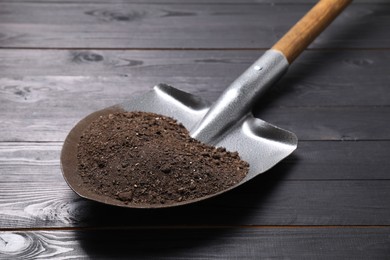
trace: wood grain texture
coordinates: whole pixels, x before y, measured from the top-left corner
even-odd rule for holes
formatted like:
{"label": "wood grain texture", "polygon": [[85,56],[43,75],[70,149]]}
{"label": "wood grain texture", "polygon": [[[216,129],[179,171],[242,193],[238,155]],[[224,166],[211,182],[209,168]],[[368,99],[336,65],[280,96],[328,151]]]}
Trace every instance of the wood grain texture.
{"label": "wood grain texture", "polygon": [[199,229],[158,229],[100,230],[50,231],[0,232],[0,259],[32,259],[39,257],[54,259],[98,259],[102,258],[129,259],[245,259],[271,258],[284,259],[384,259],[389,255],[390,241],[389,234],[390,228],[303,228],[255,228],[245,229],[223,228],[216,229],[210,228],[203,228]]}
{"label": "wood grain texture", "polygon": [[[114,4],[73,2],[69,3],[41,2],[1,2],[0,7],[2,14],[0,18],[0,47],[12,48],[19,47],[29,48],[33,47],[64,48],[218,48],[270,48],[313,4],[299,5],[294,4],[272,5],[246,4],[234,5],[174,4],[170,5],[152,4],[132,4],[120,2]],[[310,48],[388,48],[389,44],[390,17],[389,12],[390,5],[353,5],[347,10],[312,44]]]}
{"label": "wood grain texture", "polygon": [[208,225],[216,226],[225,225],[371,225],[390,225],[389,217],[390,209],[386,199],[390,194],[390,181],[263,181],[259,178],[246,185],[217,198],[186,207],[155,211],[134,211],[106,206],[87,201],[78,197],[68,188],[64,182],[14,182],[0,183],[1,195],[0,222],[3,228],[42,228],[65,227],[94,226],[145,226],[166,225],[170,226],[181,225],[197,226]]}
{"label": "wood grain texture", "polygon": [[[0,228],[38,228],[86,226],[123,226],[188,225],[192,226],[207,225],[384,225],[389,225],[390,206],[385,199],[390,195],[390,180],[388,174],[387,150],[389,150],[387,142],[305,142],[299,152],[275,168],[237,189],[217,198],[189,206],[172,209],[152,211],[132,210],[109,207],[81,199],[69,189],[61,175],[58,158],[60,143],[2,143],[0,151]],[[376,165],[381,165],[379,170]]]}
{"label": "wood grain texture", "polygon": [[[61,51],[1,50],[0,57],[5,61],[0,67],[0,106],[3,112],[0,116],[2,123],[0,127],[1,141],[63,141],[66,135],[74,124],[89,113],[114,104],[124,102],[128,97],[146,92],[154,85],[161,82],[171,84],[183,90],[214,101],[229,83],[245,69],[259,54],[254,51],[201,51],[170,51],[166,52],[150,51],[87,51],[83,50]],[[389,132],[382,130],[388,128],[389,108],[390,94],[388,90],[390,79],[389,71],[390,51],[349,51],[315,52],[310,51],[303,55],[287,75],[259,104],[255,111],[259,117],[276,125],[295,131],[301,140],[390,140]]]}
{"label": "wood grain texture", "polygon": [[[20,98],[22,102],[16,106],[11,102],[2,103],[3,112],[0,116],[0,141],[6,142],[15,141],[63,141],[73,126],[85,116],[99,109],[124,101],[107,97],[99,101],[101,93],[105,94],[103,85],[100,85],[101,89],[97,94],[86,90],[78,89],[79,98],[75,98],[75,93],[71,94],[63,91],[62,100],[56,100],[57,94],[53,98],[29,103]],[[357,141],[366,140],[390,140],[390,132],[384,130],[390,128],[390,122],[386,119],[390,118],[390,107],[322,107],[314,108],[285,108],[263,109],[255,115],[262,119],[279,127],[295,132],[300,140],[353,140]],[[85,87],[89,87],[83,81],[79,81]],[[93,85],[98,86],[95,79]],[[49,98],[51,92],[47,92]],[[43,80],[38,83],[42,84]]]}
{"label": "wood grain texture", "polygon": [[[45,99],[44,92],[34,89],[40,86],[46,88],[48,92],[62,96],[67,91],[76,95],[70,99],[83,97],[76,92],[91,89],[91,99],[104,100],[108,98],[114,102],[123,100],[134,92],[142,92],[161,82],[165,82],[189,92],[214,101],[223,90],[261,55],[263,51],[116,51],[90,50],[0,50],[0,77],[1,105],[12,100],[14,104],[34,101],[34,97],[41,95],[40,101]],[[341,51],[306,51],[292,66],[284,77],[261,102],[266,102],[266,107],[281,106],[286,107],[329,106],[390,106],[390,73],[390,51],[377,50],[365,51]],[[97,91],[104,91],[99,99],[95,96]],[[30,89],[30,94],[24,88]]]}
{"label": "wood grain texture", "polygon": [[281,108],[276,110],[264,109],[259,113],[255,113],[256,116],[268,122],[291,131],[295,133],[300,140],[352,140],[356,141],[361,140],[390,140],[390,136],[385,129],[389,129],[388,122],[386,119],[390,118],[390,108],[386,107],[352,107],[340,108],[324,107],[316,108]]}
{"label": "wood grain texture", "polygon": [[[390,149],[390,141],[338,142],[323,142],[301,141],[298,148],[294,153],[272,169],[262,177],[263,181],[292,180],[296,181],[303,180],[390,180],[390,162],[388,159],[388,152]],[[34,182],[49,183],[58,181],[63,182],[61,175],[60,164],[59,160],[62,143],[24,143],[16,142],[4,143],[0,143],[0,171],[4,178],[0,179],[0,182],[23,182],[27,180]],[[380,169],[376,168],[380,165]]]}
{"label": "wood grain texture", "polygon": [[302,142],[296,153],[268,172],[238,190],[216,199],[189,207],[158,211],[134,211],[123,209],[117,209],[90,202],[80,198],[69,189],[62,177],[59,164],[60,143],[0,143],[0,228],[24,228],[89,226],[122,225],[185,225],[352,225],[388,225],[389,206],[383,198],[388,197],[390,188],[389,164],[388,160],[389,142]]}
{"label": "wood grain texture", "polygon": [[[317,0],[239,0],[241,1],[233,0],[141,0],[110,0],[110,3],[125,3],[160,4],[166,5],[167,4],[178,4],[176,3],[185,4],[208,4],[206,5],[221,4],[240,5],[245,4],[276,4],[274,5],[283,4],[313,4],[317,2]],[[63,3],[75,3],[75,0],[2,0],[2,2],[10,2],[33,3]],[[386,0],[354,0],[354,4],[385,4],[389,2]],[[86,0],[82,2],[85,3],[92,4],[97,3],[107,3],[107,0]]]}
{"label": "wood grain texture", "polygon": [[324,29],[328,27],[333,21],[353,0],[321,0],[315,5],[274,45],[273,44],[272,49],[282,52],[290,64],[312,43],[314,39],[320,35]]}

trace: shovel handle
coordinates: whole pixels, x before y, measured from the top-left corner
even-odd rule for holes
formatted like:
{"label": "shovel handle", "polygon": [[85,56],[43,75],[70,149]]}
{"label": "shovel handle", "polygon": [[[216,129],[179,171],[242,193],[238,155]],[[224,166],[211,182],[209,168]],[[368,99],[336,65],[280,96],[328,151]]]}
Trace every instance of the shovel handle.
{"label": "shovel handle", "polygon": [[272,49],[282,52],[290,64],[296,59],[299,55],[321,32],[342,12],[345,7],[353,1],[351,0],[321,0],[275,44]]}
{"label": "shovel handle", "polygon": [[[271,49],[267,51],[257,60],[227,88],[209,109],[200,121],[194,125],[190,132],[191,136],[205,143],[214,144],[220,143],[227,135],[232,133],[230,129],[235,129],[239,135],[247,133],[257,136],[258,133],[250,133],[243,129],[243,120],[247,120],[250,111],[259,97],[269,89],[287,70],[289,66],[294,60],[337,16],[352,0],[322,0],[316,5],[281,39]],[[259,129],[264,135],[267,127]],[[231,141],[229,145],[237,145]],[[261,136],[267,139],[267,136]]]}

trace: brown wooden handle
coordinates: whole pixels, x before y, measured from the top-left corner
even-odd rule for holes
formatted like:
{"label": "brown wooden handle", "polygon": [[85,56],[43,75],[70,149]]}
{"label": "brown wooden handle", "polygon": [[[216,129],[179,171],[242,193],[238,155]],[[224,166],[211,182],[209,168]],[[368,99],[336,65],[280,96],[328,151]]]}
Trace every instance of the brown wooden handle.
{"label": "brown wooden handle", "polygon": [[331,23],[343,10],[353,0],[321,0],[276,43],[272,48],[281,52],[285,55],[290,65],[308,45]]}

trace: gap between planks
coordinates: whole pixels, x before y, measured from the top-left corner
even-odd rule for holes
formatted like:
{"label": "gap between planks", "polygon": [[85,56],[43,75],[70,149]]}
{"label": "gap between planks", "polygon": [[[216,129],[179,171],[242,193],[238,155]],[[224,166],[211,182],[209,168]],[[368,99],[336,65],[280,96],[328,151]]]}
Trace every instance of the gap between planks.
{"label": "gap between planks", "polygon": [[[147,4],[156,5],[209,5],[229,5],[234,6],[241,5],[265,5],[267,6],[272,5],[276,6],[295,5],[307,5],[311,6],[316,4],[316,0],[311,0],[295,1],[293,0],[280,2],[280,1],[271,0],[255,1],[257,0],[247,1],[240,1],[238,2],[226,0],[214,1],[179,1],[172,0],[158,1],[142,1],[132,0],[126,1],[126,0],[106,2],[97,0],[97,1],[89,0],[91,1],[83,1],[83,4],[138,4],[149,5]],[[14,3],[37,4],[79,4],[80,2],[75,0],[71,1],[67,0],[68,1],[45,0],[37,1],[28,1],[6,0],[2,0],[3,3]],[[380,5],[389,5],[389,3],[384,0],[355,0],[353,5],[373,5],[371,4]]]}
{"label": "gap between planks", "polygon": [[201,225],[197,226],[175,225],[169,226],[118,226],[92,227],[45,227],[23,228],[0,228],[0,232],[18,232],[41,231],[89,231],[112,230],[143,230],[147,229],[152,230],[168,230],[173,229],[177,230],[182,229],[189,229],[193,230],[200,229],[231,229],[235,228],[248,229],[302,229],[300,228],[309,229],[330,229],[334,228],[341,229],[348,229],[352,228],[356,229],[377,228],[389,228],[390,225]]}
{"label": "gap between planks", "polygon": [[[178,48],[177,47],[173,48],[165,47],[167,48],[146,48],[132,47],[134,48],[116,47],[111,48],[107,47],[6,47],[8,46],[2,47],[0,45],[0,50],[80,50],[115,51],[263,51],[270,50],[270,48],[222,48],[192,48],[188,47]],[[359,47],[355,48],[347,47],[349,48],[344,48],[309,48],[304,51],[346,51],[350,50],[351,51],[386,51],[390,50],[390,48],[363,48]]]}

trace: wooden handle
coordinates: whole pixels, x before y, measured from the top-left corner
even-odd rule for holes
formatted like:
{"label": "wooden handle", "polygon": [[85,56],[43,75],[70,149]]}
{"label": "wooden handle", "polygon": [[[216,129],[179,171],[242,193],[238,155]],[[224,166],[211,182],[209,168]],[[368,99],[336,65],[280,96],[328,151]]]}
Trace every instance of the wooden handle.
{"label": "wooden handle", "polygon": [[281,52],[285,55],[290,65],[308,45],[331,23],[343,10],[352,0],[322,0],[317,3],[310,11],[283,36],[272,48]]}

